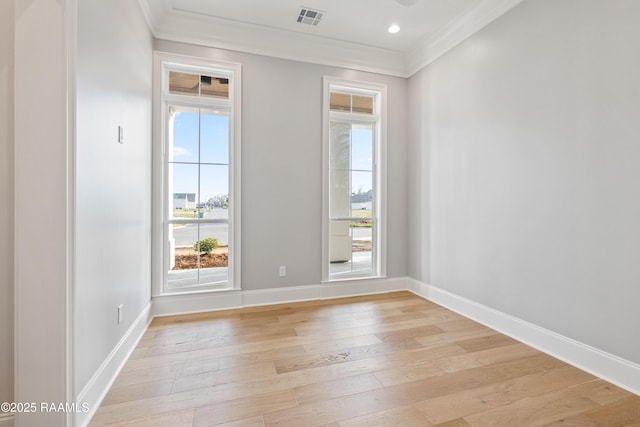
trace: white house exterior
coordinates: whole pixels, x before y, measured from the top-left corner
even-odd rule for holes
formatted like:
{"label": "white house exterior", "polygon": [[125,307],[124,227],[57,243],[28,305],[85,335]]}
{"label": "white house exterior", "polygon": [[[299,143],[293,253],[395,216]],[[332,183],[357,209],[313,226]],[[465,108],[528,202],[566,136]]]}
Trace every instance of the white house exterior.
{"label": "white house exterior", "polygon": [[196,209],[196,193],[173,193],[173,209]]}

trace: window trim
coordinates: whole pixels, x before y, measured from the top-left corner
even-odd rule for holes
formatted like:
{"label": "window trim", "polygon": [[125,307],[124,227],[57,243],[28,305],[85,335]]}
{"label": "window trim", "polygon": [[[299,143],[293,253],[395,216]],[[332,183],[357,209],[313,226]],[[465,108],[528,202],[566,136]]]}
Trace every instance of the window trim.
{"label": "window trim", "polygon": [[[241,158],[241,64],[235,63],[205,60],[189,56],[155,51],[154,55],[153,138],[152,150],[153,168],[152,231],[152,297],[184,294],[219,292],[241,289]],[[230,202],[229,221],[229,237],[230,243],[228,279],[230,286],[223,289],[206,286],[200,286],[183,289],[168,289],[167,284],[168,275],[167,266],[166,224],[169,218],[169,203],[165,193],[168,187],[166,168],[167,158],[167,145],[169,141],[167,118],[169,105],[186,105],[205,108],[227,110],[229,115],[229,136],[230,140],[229,159],[230,174],[229,179]],[[210,97],[202,98],[190,95],[172,94],[165,91],[169,71],[219,71],[230,76],[229,99]]]}
{"label": "window trim", "polygon": [[[386,246],[387,236],[387,98],[387,86],[383,84],[371,83],[324,76],[323,80],[322,159],[322,283],[333,283],[345,281],[364,280],[386,278],[387,270],[387,253]],[[344,277],[337,279],[330,279],[330,245],[329,174],[330,123],[332,119],[343,121],[347,118],[350,123],[376,123],[374,135],[377,134],[374,157],[375,164],[374,193],[375,211],[378,217],[374,219],[373,241],[374,247],[374,265],[377,271],[372,275],[362,276]],[[376,101],[379,113],[371,115],[362,113],[347,113],[330,110],[330,93],[333,88],[352,94],[377,94]]]}

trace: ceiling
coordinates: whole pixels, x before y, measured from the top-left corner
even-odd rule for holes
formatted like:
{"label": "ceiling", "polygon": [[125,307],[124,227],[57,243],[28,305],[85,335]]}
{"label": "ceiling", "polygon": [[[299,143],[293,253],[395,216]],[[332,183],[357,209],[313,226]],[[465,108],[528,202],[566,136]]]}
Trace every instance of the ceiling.
{"label": "ceiling", "polygon": [[[520,2],[522,0],[139,0],[154,34],[158,38],[194,43],[309,62],[340,66],[401,76],[409,76],[458,43]],[[324,13],[317,26],[302,24],[297,21],[301,8],[310,8]],[[394,35],[386,31],[391,24],[400,25],[400,31]]]}

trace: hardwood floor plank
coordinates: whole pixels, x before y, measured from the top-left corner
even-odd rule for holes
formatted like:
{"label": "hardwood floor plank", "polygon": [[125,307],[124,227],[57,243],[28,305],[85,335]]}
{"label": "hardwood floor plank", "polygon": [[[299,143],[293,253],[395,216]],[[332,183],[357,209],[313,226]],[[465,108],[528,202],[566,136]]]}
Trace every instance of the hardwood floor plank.
{"label": "hardwood floor plank", "polygon": [[[327,334],[334,338],[344,338],[362,335],[383,333],[393,331],[432,325],[436,325],[440,320],[435,318],[425,318],[416,319],[398,322],[378,324],[370,324],[370,322],[362,322],[354,321],[347,325],[337,325],[317,323],[309,324],[295,328],[298,335],[303,336],[322,334]],[[453,317],[453,313],[441,316],[447,318],[443,320],[448,320]]]}
{"label": "hardwood floor plank", "polygon": [[[174,379],[183,373],[185,368],[184,364],[176,364],[172,365],[168,365],[128,371],[128,375],[121,375],[117,378],[112,387],[113,388],[124,386],[168,379]],[[212,370],[217,370],[219,365],[217,357],[210,363],[214,365]],[[123,368],[123,372],[126,372]]]}
{"label": "hardwood floor plank", "polygon": [[458,419],[457,419],[442,423],[434,425],[434,427],[469,427],[471,426],[468,422],[461,418],[460,418]]}
{"label": "hardwood floor plank", "polygon": [[172,391],[174,393],[201,388],[214,386],[222,384],[253,379],[260,379],[276,375],[276,370],[273,362],[266,362],[245,366],[218,370],[205,373],[199,373],[191,375],[182,376],[174,381]]}
{"label": "hardwood floor plank", "polygon": [[610,426],[619,426],[640,425],[640,396],[629,396],[624,398],[607,404],[586,412],[585,415],[603,425]]}
{"label": "hardwood floor plank", "polygon": [[389,331],[376,333],[375,336],[383,342],[390,343],[411,339],[415,339],[417,337],[421,337],[443,333],[443,330],[434,325],[429,325],[427,326],[423,326],[412,328],[408,328],[400,330]]}
{"label": "hardwood floor plank", "polygon": [[443,308],[436,304],[429,301],[424,300],[424,302],[420,304],[404,305],[400,306],[399,309],[404,313],[406,313],[414,311],[421,311],[427,309],[436,309]]}
{"label": "hardwood floor plank", "polygon": [[501,334],[487,336],[457,341],[456,344],[469,352],[472,352],[506,346],[518,343],[516,340]]}
{"label": "hardwood floor plank", "polygon": [[127,427],[156,427],[160,426],[183,427],[192,427],[194,416],[194,409],[186,409],[188,410],[179,411],[161,415],[140,420],[118,424],[118,426]]}
{"label": "hardwood floor plank", "polygon": [[594,379],[591,381],[572,387],[573,392],[581,396],[586,397],[601,405],[606,405],[622,399],[630,395],[628,392],[612,384],[606,382],[600,379]]}
{"label": "hardwood floor plank", "polygon": [[298,404],[303,404],[316,401],[332,399],[384,387],[372,373],[363,374],[346,377],[300,386],[293,389]]}
{"label": "hardwood floor plank", "polygon": [[[101,406],[96,414],[95,420],[99,421],[100,425],[135,420],[150,416],[191,408],[256,396],[268,393],[291,390],[286,376],[276,376],[263,379],[234,382],[215,386],[131,401],[110,405]],[[259,414],[250,414],[242,418],[247,418]]]}
{"label": "hardwood floor plank", "polygon": [[306,354],[306,355],[293,358],[283,359],[275,361],[276,372],[280,374],[288,372],[333,364],[343,363],[351,360],[349,351],[336,351],[334,352],[316,354]]}
{"label": "hardwood floor plank", "polygon": [[368,358],[370,359],[357,360],[333,365],[329,365],[290,372],[286,374],[288,378],[289,382],[292,387],[298,387],[311,384],[362,374],[366,374],[382,368],[386,366],[386,361],[381,358]]}
{"label": "hardwood floor plank", "polygon": [[279,410],[285,410],[288,408],[295,408],[297,403],[291,390],[289,389],[283,391],[258,395],[197,407],[195,411],[193,427],[207,427],[214,426],[235,421],[239,422],[244,419],[248,419],[260,416],[264,419],[264,415]]}
{"label": "hardwood floor plank", "polygon": [[505,347],[495,348],[453,356],[447,359],[437,359],[438,367],[445,372],[456,372],[464,369],[495,364],[501,362],[528,357],[541,354],[540,352],[522,343],[518,343]]}
{"label": "hardwood floor plank", "polygon": [[409,367],[418,365],[422,365],[426,363],[433,363],[442,359],[448,359],[457,356],[465,355],[466,351],[455,345],[448,344],[436,347],[411,349],[404,351],[393,352],[379,356],[384,361],[386,367]]}
{"label": "hardwood floor plank", "polygon": [[255,343],[243,343],[227,346],[188,351],[170,354],[150,355],[146,357],[130,358],[123,370],[132,370],[181,363],[193,363],[200,360],[253,353],[307,344],[317,341],[317,336],[310,336],[304,337],[297,336],[275,339],[270,341]]}
{"label": "hardwood floor plank", "polygon": [[264,421],[262,416],[258,416],[250,418],[221,424],[216,425],[219,427],[264,427]]}
{"label": "hardwood floor plank", "polygon": [[220,369],[246,366],[257,363],[272,362],[276,360],[295,357],[302,356],[308,353],[303,344],[302,345],[292,346],[240,354],[236,354],[220,357],[219,360]]}
{"label": "hardwood floor plank", "polygon": [[301,326],[308,323],[317,321],[328,322],[335,324],[347,323],[357,320],[351,312],[337,312],[326,307],[316,309],[300,310],[289,314],[278,316],[280,324],[290,326]]}
{"label": "hardwood floor plank", "polygon": [[491,349],[473,353],[469,353],[457,346],[453,345],[424,349],[420,351],[405,353],[405,358],[394,357],[398,362],[388,364],[396,367],[374,372],[376,377],[386,386],[394,385],[414,381],[432,376],[445,374],[507,361],[534,355],[538,353],[529,347],[522,344],[516,344],[504,349]]}
{"label": "hardwood floor plank", "polygon": [[[560,427],[604,427],[602,424],[583,414],[580,414],[571,416],[567,417],[564,417],[556,421],[545,424],[545,427],[549,426]],[[626,424],[625,427],[630,427],[630,424]]]}
{"label": "hardwood floor plank", "polygon": [[471,328],[450,332],[443,328],[442,324],[437,325],[443,330],[443,333],[432,335],[413,338],[424,347],[436,346],[448,343],[454,343],[472,338],[484,337],[494,335],[496,334],[496,332],[488,328],[483,327]]}
{"label": "hardwood floor plank", "polygon": [[588,399],[577,395],[568,389],[522,399],[510,404],[464,417],[471,425],[490,425],[498,427],[505,426],[542,426],[563,418],[577,415],[599,405]]}
{"label": "hardwood floor plank", "polygon": [[575,368],[568,366],[561,366],[554,369],[546,370],[481,387],[465,390],[416,403],[416,408],[421,411],[432,424],[439,424],[491,409],[505,406],[524,398],[543,394],[567,388],[573,385],[592,380],[592,376]]}
{"label": "hardwood floor plank", "polygon": [[281,338],[296,337],[298,333],[292,328],[286,328],[286,329],[257,333],[241,337],[236,336],[232,333],[227,333],[216,336],[194,340],[186,340],[172,344],[165,344],[157,345],[136,349],[132,355],[132,359],[143,358],[149,356],[153,356],[211,349],[233,345],[235,344],[258,343],[265,341],[275,340]]}
{"label": "hardwood floor plank", "polygon": [[201,374],[207,373],[218,370],[223,368],[222,367],[220,362],[220,358],[215,357],[202,359],[197,360],[197,363],[192,363],[188,362],[181,364],[181,371],[179,376],[183,376]]}
{"label": "hardwood floor plank", "polygon": [[389,342],[382,342],[377,344],[355,347],[347,349],[352,360],[356,360],[382,356],[402,353],[423,348],[424,347],[415,340],[409,337],[408,339],[396,340]]}
{"label": "hardwood floor plank", "polygon": [[347,350],[355,347],[368,346],[379,344],[382,342],[376,335],[362,335],[361,336],[328,340],[324,340],[309,344],[304,345],[304,348],[307,353],[317,353],[331,351],[338,351]]}
{"label": "hardwood floor plank", "polygon": [[338,423],[340,427],[426,427],[431,425],[413,406],[409,405],[378,412],[340,422]]}
{"label": "hardwood floor plank", "polygon": [[110,389],[102,403],[105,406],[147,398],[170,394],[174,383],[174,379],[169,379],[167,380],[163,380],[140,383],[117,387]]}
{"label": "hardwood floor plank", "polygon": [[388,393],[386,389],[377,389],[344,397],[315,402],[298,406],[294,408],[273,412],[264,416],[266,426],[285,426],[312,427],[354,418],[383,410],[406,405],[411,403],[411,397],[405,393]]}

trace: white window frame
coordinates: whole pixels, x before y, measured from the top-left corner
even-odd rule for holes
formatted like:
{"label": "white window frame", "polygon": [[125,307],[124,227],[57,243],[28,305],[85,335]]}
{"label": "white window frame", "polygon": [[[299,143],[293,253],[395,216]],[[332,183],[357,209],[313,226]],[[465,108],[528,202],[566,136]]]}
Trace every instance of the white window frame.
{"label": "white window frame", "polygon": [[[154,123],[153,152],[152,261],[152,296],[217,292],[241,289],[241,222],[241,64],[205,60],[188,56],[159,52],[154,53],[154,86],[153,119]],[[169,217],[169,199],[166,193],[168,186],[167,159],[167,150],[169,141],[168,124],[169,105],[180,105],[223,110],[229,114],[229,193],[229,255],[228,287],[221,289],[217,286],[200,285],[181,289],[168,289],[168,257],[167,228]],[[170,94],[168,90],[168,71],[215,73],[229,78],[229,99],[203,98],[191,95]]]}
{"label": "white window frame", "polygon": [[[387,131],[386,127],[387,117],[387,85],[341,79],[328,76],[323,77],[323,125],[322,130],[323,152],[322,253],[322,283],[328,283],[379,278],[386,278],[387,262],[386,246],[387,220],[387,185],[386,178],[387,172],[386,149]],[[338,278],[330,278],[330,168],[330,124],[332,120],[344,121],[352,123],[374,124],[374,169],[373,188],[374,192],[373,227],[373,274],[365,276],[357,275]],[[330,111],[330,93],[333,90],[356,95],[374,96],[374,115]]]}

